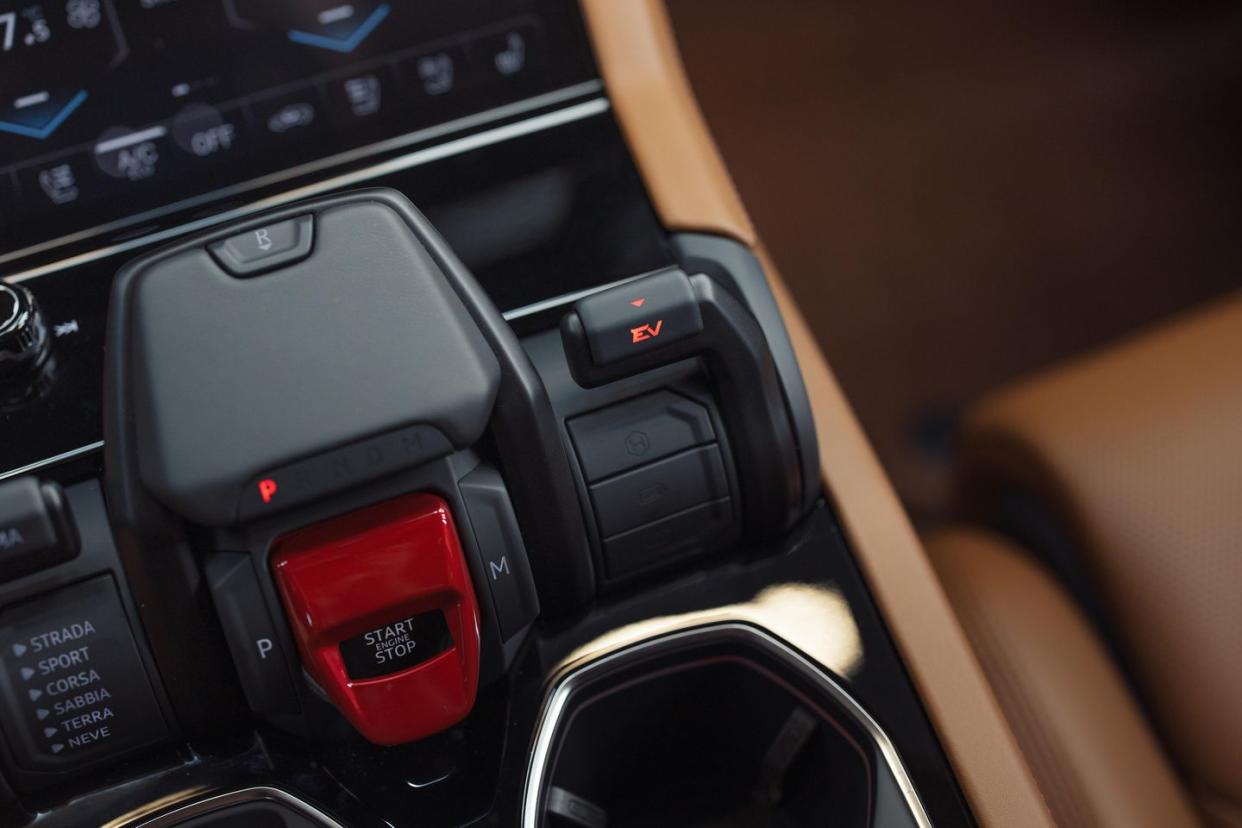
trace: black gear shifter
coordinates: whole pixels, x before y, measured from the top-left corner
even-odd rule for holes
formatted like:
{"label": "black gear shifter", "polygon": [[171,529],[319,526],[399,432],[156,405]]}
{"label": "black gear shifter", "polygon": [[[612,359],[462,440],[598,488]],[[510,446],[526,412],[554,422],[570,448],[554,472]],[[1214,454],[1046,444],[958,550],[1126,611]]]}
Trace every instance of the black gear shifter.
{"label": "black gear shifter", "polygon": [[[258,705],[284,683],[282,662],[296,681],[304,710],[317,703],[299,677],[294,644],[284,625],[266,622],[280,605],[269,574],[281,540],[305,526],[321,525],[327,538],[340,515],[411,492],[428,492],[457,523],[482,617],[482,684],[500,677],[538,610],[563,611],[594,596],[595,575],[571,468],[543,383],[499,312],[424,217],[396,191],[370,190],[304,202],[180,242],[127,265],[116,278],[110,310],[105,410],[105,471],[109,503],[139,607],[158,621],[147,628],[174,706],[189,734],[209,733],[221,712],[239,703],[219,664],[232,659],[252,710],[274,722],[298,718],[298,702]],[[394,601],[425,600],[419,611],[440,611],[444,599],[433,578],[420,590],[402,579]],[[376,611],[375,625],[386,629],[391,612],[411,610],[403,604]],[[335,583],[355,583],[362,569]],[[483,459],[494,457],[500,476]]]}

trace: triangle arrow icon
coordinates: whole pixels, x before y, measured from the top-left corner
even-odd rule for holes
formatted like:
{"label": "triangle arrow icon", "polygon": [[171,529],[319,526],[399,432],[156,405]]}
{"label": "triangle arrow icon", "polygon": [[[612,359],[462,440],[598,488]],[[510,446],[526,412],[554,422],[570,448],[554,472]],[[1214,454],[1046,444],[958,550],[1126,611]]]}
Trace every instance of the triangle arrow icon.
{"label": "triangle arrow icon", "polygon": [[47,727],[43,730],[45,737],[49,738],[53,736],[57,733],[57,728],[53,727]]}
{"label": "triangle arrow icon", "polygon": [[41,721],[45,720],[50,714],[48,710],[40,708],[39,707],[36,711],[37,720]]}
{"label": "triangle arrow icon", "polygon": [[636,308],[640,308],[644,306],[647,300],[643,297],[631,301],[630,304]]}
{"label": "triangle arrow icon", "polygon": [[37,701],[43,694],[43,692],[37,689],[28,689],[28,695],[31,701]]}
{"label": "triangle arrow icon", "polygon": [[27,647],[22,644],[13,644],[12,649],[16,657],[22,657],[27,651]]}
{"label": "triangle arrow icon", "polygon": [[22,667],[20,671],[23,680],[29,680],[35,675],[35,671],[31,668],[27,667]]}
{"label": "triangle arrow icon", "polygon": [[59,743],[51,745],[51,749],[53,754],[59,754],[64,749],[64,745]]}

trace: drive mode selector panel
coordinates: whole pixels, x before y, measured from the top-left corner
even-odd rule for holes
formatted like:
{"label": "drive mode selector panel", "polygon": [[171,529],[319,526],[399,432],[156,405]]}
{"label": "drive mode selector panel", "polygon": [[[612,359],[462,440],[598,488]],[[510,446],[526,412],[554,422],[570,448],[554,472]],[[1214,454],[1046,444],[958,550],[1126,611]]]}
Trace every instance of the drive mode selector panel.
{"label": "drive mode selector panel", "polygon": [[25,770],[62,772],[87,767],[98,760],[161,740],[167,731],[111,575],[104,575],[6,609],[0,614],[0,644],[4,669],[0,673],[0,703],[3,707],[3,729],[20,767]]}

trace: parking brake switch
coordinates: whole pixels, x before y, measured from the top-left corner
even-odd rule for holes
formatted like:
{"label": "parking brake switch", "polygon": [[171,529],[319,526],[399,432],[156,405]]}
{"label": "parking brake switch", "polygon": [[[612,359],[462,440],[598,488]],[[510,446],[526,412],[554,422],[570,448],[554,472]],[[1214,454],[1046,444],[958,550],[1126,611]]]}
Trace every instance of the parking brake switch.
{"label": "parking brake switch", "polygon": [[480,632],[479,610],[453,518],[445,501],[431,494],[409,495],[301,529],[277,541],[271,565],[305,669],[349,721],[366,739],[381,745],[395,745],[425,737],[460,722],[474,706],[479,674]]}

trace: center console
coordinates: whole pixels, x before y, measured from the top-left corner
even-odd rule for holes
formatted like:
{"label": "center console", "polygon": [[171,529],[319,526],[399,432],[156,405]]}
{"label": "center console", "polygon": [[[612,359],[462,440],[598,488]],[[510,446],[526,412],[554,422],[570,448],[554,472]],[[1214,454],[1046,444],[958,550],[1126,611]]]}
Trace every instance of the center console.
{"label": "center console", "polygon": [[[579,8],[561,0],[355,5],[225,1],[210,12],[178,2],[125,7],[105,0],[11,23],[35,39],[1,83],[14,111],[0,114],[8,195],[0,302],[0,826],[238,826],[964,825],[975,820],[822,481],[819,424],[768,273],[751,248],[719,233],[671,230],[653,202],[596,69]],[[185,72],[144,86],[121,131],[94,102],[147,70],[194,25],[233,46],[184,53]],[[288,56],[253,71],[226,49]]]}

